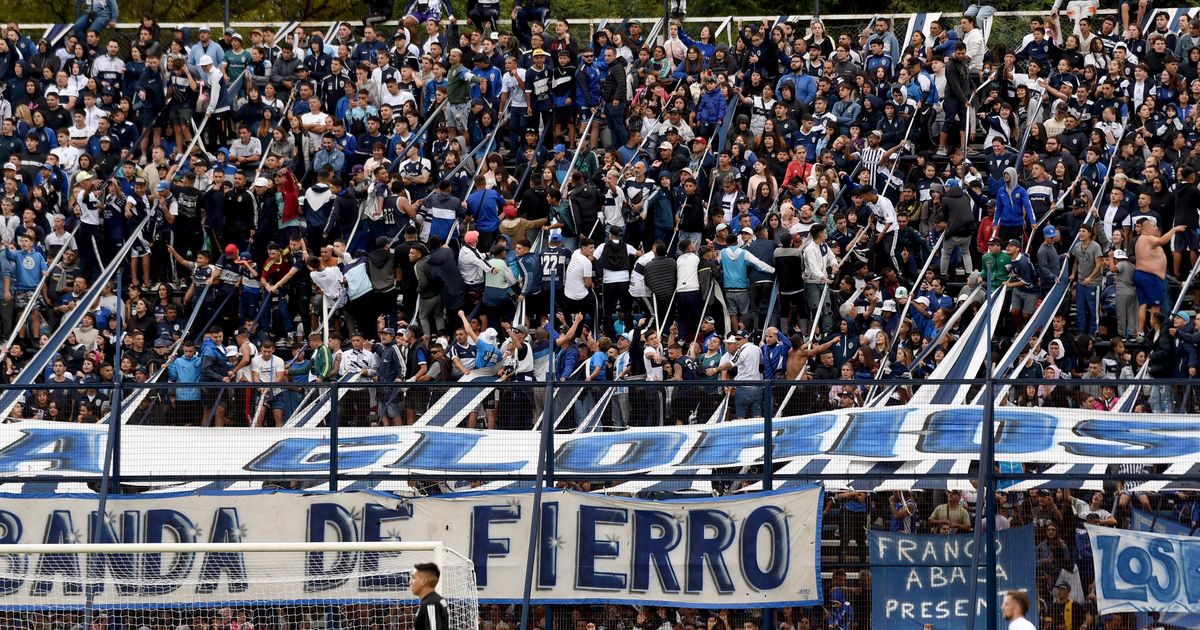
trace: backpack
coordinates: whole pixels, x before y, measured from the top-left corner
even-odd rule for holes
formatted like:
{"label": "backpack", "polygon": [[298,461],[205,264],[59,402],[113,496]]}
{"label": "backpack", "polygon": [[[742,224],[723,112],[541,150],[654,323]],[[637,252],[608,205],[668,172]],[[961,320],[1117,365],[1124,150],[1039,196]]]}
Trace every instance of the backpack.
{"label": "backpack", "polygon": [[625,241],[622,239],[615,242],[610,239],[605,241],[604,253],[600,261],[601,269],[605,271],[629,271],[632,267],[632,256],[629,255]]}

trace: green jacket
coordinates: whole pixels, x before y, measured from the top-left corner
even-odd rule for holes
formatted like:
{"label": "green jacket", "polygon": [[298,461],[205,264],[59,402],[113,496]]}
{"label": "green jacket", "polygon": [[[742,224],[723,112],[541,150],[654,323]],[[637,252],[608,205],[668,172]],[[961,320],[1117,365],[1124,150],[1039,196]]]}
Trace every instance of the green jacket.
{"label": "green jacket", "polygon": [[982,258],[982,262],[984,278],[990,273],[991,281],[991,290],[995,290],[1002,286],[1008,279],[1009,275],[1008,266],[1012,262],[1010,257],[1005,251],[1001,251],[993,255],[989,252],[984,254]]}
{"label": "green jacket", "polygon": [[447,100],[452,105],[467,103],[471,100],[471,96],[470,89],[471,83],[478,83],[479,79],[460,63],[450,68],[447,74]]}

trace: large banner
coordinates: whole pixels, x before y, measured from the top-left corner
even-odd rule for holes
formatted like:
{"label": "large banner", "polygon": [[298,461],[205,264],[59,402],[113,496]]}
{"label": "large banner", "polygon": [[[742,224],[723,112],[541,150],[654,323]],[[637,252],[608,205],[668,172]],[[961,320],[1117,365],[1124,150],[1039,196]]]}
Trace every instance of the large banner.
{"label": "large banner", "polygon": [[1139,612],[1200,613],[1200,540],[1194,537],[1123,530],[1086,525],[1092,548],[1096,577],[1096,594],[1100,613]]}
{"label": "large banner", "polygon": [[[981,567],[975,603],[970,598],[970,579],[975,548],[973,535],[901,534],[871,531],[869,535],[872,578],[872,619],[874,626],[891,630],[922,630],[927,623],[936,628],[966,628],[972,614],[976,615],[976,628],[985,627],[987,599],[984,581],[990,568]],[[1025,590],[1031,594],[1036,592],[1034,538],[1032,526],[1001,530],[998,534],[997,562],[998,598],[993,609],[1000,620],[1003,593],[1009,590]],[[1031,595],[1032,610],[1026,615],[1032,622],[1037,620],[1037,597]],[[999,627],[1007,625],[1001,619]]]}
{"label": "large banner", "polygon": [[[775,462],[819,460],[888,461],[977,460],[983,417],[982,407],[926,405],[845,410],[773,420]],[[1175,463],[1200,458],[1200,427],[1191,416],[1000,407],[996,409],[996,456],[1007,461],[1105,465],[1116,463]],[[236,475],[269,479],[282,474],[328,472],[331,451],[327,428],[212,429],[129,425],[121,430],[122,474],[128,476],[170,475],[182,479],[203,475]],[[696,470],[754,465],[763,458],[763,425],[759,419],[717,424],[555,435],[555,469],[559,474],[634,475],[648,472],[690,475]],[[339,428],[338,461],[342,473],[383,475],[416,472],[453,478],[465,474],[535,474],[540,439],[537,431],[482,431],[448,428],[345,428]],[[62,476],[100,475],[108,427],[47,421],[0,424],[0,475],[30,476],[47,470]]]}
{"label": "large banner", "polygon": [[[530,529],[536,516],[542,528],[532,596],[542,603],[618,603],[738,608],[811,605],[820,602],[819,541],[822,489],[814,485],[801,490],[758,493],[735,498],[651,502],[564,491],[545,492],[540,515],[533,514],[533,493],[475,493],[452,498],[401,499],[374,493],[307,495],[288,493],[248,493],[150,498],[111,497],[104,518],[97,518],[95,499],[9,499],[0,506],[0,544],[100,542],[223,542],[440,541],[473,561],[481,601],[518,601],[522,598]],[[379,553],[329,553],[317,562],[301,553],[207,554],[205,558],[128,563],[101,561],[89,576],[109,585],[106,601],[113,605],[173,602],[229,602],[320,597],[351,601],[380,598],[380,578],[351,579],[356,573],[380,565]],[[6,555],[0,563],[0,606],[79,601],[79,589],[71,583],[82,561],[17,561]],[[431,557],[417,554],[393,566],[397,576]],[[388,582],[393,597],[405,590],[406,576]],[[158,585],[155,589],[114,587],[148,580]],[[289,581],[271,585],[266,575]]]}

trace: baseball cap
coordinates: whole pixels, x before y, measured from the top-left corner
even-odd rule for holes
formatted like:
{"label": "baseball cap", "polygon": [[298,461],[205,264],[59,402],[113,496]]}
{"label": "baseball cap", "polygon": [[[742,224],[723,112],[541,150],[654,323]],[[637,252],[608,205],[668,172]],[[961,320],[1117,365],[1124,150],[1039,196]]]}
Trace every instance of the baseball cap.
{"label": "baseball cap", "polygon": [[561,229],[557,229],[550,230],[549,237],[550,242],[560,242],[563,240],[562,233]]}
{"label": "baseball cap", "polygon": [[238,355],[238,350],[234,345],[229,345],[224,348],[225,353],[227,357],[232,357]]}
{"label": "baseball cap", "polygon": [[1019,239],[1010,239],[1006,245],[1014,247],[1021,248],[1022,244]]}
{"label": "baseball cap", "polygon": [[1171,316],[1180,318],[1184,320],[1185,324],[1191,321],[1191,316],[1186,312],[1182,311],[1178,311],[1174,313]]}
{"label": "baseball cap", "polygon": [[931,304],[931,299],[926,296],[921,296],[916,299],[917,303],[925,304],[923,305],[928,306]]}
{"label": "baseball cap", "polygon": [[270,181],[266,178],[260,176],[254,180],[253,186],[258,187],[267,187],[270,185]]}
{"label": "baseball cap", "polygon": [[537,49],[533,50],[532,55],[534,57],[543,56],[547,56],[547,54],[545,50],[538,48],[540,49]]}
{"label": "baseball cap", "polygon": [[909,294],[908,289],[904,287],[898,287],[895,291],[894,295],[897,300],[902,299],[907,299]]}
{"label": "baseball cap", "polygon": [[390,327],[384,327],[380,332],[380,334],[385,334],[394,336],[396,334],[396,330],[394,328]]}
{"label": "baseball cap", "polygon": [[566,149],[565,145],[561,144],[555,144],[552,150],[553,153],[565,153]]}
{"label": "baseball cap", "polygon": [[673,149],[673,145],[669,142],[668,141],[664,141],[659,144],[659,150],[668,149]]}
{"label": "baseball cap", "polygon": [[198,32],[211,32],[211,31],[210,27],[206,25],[203,25],[198,28]]}
{"label": "baseball cap", "polygon": [[170,347],[171,343],[168,339],[159,338],[154,341],[153,347],[157,348],[161,348]]}
{"label": "baseball cap", "polygon": [[213,61],[211,57],[207,55],[204,55],[200,57],[198,65],[202,67],[208,65],[210,66],[213,65]]}
{"label": "baseball cap", "polygon": [[1058,236],[1058,232],[1053,225],[1048,225],[1043,229],[1043,233],[1046,238],[1054,238]]}
{"label": "baseball cap", "polygon": [[474,245],[478,243],[479,233],[476,231],[468,231],[464,236],[464,242],[469,245]]}
{"label": "baseball cap", "polygon": [[519,326],[514,326],[510,329],[514,332],[518,332],[522,334],[528,335],[529,333],[528,328],[522,325],[517,325]]}
{"label": "baseball cap", "polygon": [[745,234],[753,236],[754,232],[750,227],[744,227],[739,230],[740,235],[741,234]]}
{"label": "baseball cap", "polygon": [[1125,250],[1121,249],[1116,249],[1113,253],[1114,258],[1118,260],[1128,260],[1128,256]]}
{"label": "baseball cap", "polygon": [[718,232],[729,229],[726,223],[721,223],[716,226],[715,231]]}
{"label": "baseball cap", "polygon": [[170,183],[165,181],[160,181],[156,187],[157,192],[162,192],[170,189]]}

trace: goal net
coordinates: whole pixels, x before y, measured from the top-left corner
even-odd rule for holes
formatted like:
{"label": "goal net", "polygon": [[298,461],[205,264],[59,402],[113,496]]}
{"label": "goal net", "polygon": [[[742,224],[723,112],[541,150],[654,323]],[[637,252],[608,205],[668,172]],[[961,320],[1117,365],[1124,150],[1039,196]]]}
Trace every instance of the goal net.
{"label": "goal net", "polygon": [[451,630],[476,630],[480,621],[474,567],[468,558],[436,542],[379,542],[375,543],[195,543],[3,545],[0,549],[0,623],[3,627],[44,630],[412,630],[420,602],[409,588],[415,564],[435,563],[441,574],[436,590],[446,600]]}

